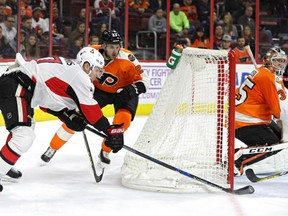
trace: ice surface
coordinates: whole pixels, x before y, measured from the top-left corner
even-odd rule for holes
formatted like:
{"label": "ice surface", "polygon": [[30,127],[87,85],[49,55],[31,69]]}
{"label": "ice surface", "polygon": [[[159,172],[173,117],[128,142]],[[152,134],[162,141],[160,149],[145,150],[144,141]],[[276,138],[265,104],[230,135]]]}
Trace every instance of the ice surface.
{"label": "ice surface", "polygon": [[[102,182],[96,184],[91,169],[83,139],[82,133],[77,133],[54,157],[48,165],[43,166],[40,157],[47,147],[51,138],[60,125],[60,121],[36,122],[36,139],[31,149],[20,158],[15,167],[23,172],[23,177],[19,182],[13,183],[3,182],[4,189],[0,196],[0,216],[56,216],[60,215],[75,216],[113,216],[140,216],[162,215],[217,216],[272,216],[288,216],[288,175],[260,183],[253,184],[244,176],[235,179],[235,189],[249,184],[253,185],[256,191],[251,195],[230,195],[221,191],[214,193],[198,193],[184,194],[147,192],[126,188],[121,185],[120,170],[126,150],[122,150],[116,154],[111,154],[112,163],[106,170]],[[136,139],[147,117],[136,117],[125,135],[126,145],[131,146]],[[95,160],[100,149],[101,139],[97,136],[87,131],[88,140]],[[4,127],[0,127],[1,141],[1,147],[6,139],[7,133]]]}

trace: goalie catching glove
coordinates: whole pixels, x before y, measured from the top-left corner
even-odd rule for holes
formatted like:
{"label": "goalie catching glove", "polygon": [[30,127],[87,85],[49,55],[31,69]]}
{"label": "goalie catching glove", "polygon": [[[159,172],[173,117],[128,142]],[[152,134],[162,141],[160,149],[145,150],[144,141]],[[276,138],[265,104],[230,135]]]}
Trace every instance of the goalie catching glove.
{"label": "goalie catching glove", "polygon": [[118,99],[122,102],[126,102],[132,99],[133,98],[137,97],[139,94],[147,92],[146,91],[146,89],[143,83],[141,82],[137,82],[137,83],[129,85],[126,86],[118,89],[117,92],[118,93],[117,98]]}
{"label": "goalie catching glove", "polygon": [[124,129],[122,126],[123,124],[119,125],[110,125],[110,127],[108,128],[106,133],[107,137],[106,142],[105,140],[105,145],[110,148],[111,148],[113,153],[117,153],[120,149],[121,150],[124,144],[124,138],[123,133],[124,135]]}

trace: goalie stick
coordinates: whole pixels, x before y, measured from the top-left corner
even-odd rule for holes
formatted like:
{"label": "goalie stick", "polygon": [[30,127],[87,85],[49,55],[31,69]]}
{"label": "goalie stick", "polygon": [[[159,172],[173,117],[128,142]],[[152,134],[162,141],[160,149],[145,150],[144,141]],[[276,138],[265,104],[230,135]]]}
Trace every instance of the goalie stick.
{"label": "goalie stick", "polygon": [[[202,183],[221,190],[227,193],[240,195],[247,194],[251,194],[255,191],[253,187],[249,185],[235,190],[232,190],[228,188],[225,188],[207,180],[203,179],[185,171],[178,168],[172,166],[164,162],[152,157],[147,155],[128,146],[124,145],[123,144],[123,148],[137,155],[155,163],[171,170],[179,173],[194,180],[198,181]],[[107,138],[107,136],[93,128],[86,126],[86,129],[95,134],[103,138]]]}
{"label": "goalie stick", "polygon": [[85,144],[87,151],[91,166],[93,173],[96,183],[99,183],[102,179],[104,173],[104,169],[102,169],[102,173],[99,175],[98,176],[95,168],[95,167],[93,158],[91,152],[88,141],[85,131],[81,132],[83,133],[83,136]]}
{"label": "goalie stick", "polygon": [[246,45],[245,48],[246,49],[248,53],[255,68],[255,69],[259,68],[257,66],[257,64],[254,57],[250,47],[250,45]]}
{"label": "goalie stick", "polygon": [[245,173],[247,177],[250,181],[254,183],[259,182],[265,181],[271,179],[275,178],[288,174],[288,171],[279,172],[265,177],[260,177],[256,176],[256,175],[253,170],[254,169],[247,169]]}

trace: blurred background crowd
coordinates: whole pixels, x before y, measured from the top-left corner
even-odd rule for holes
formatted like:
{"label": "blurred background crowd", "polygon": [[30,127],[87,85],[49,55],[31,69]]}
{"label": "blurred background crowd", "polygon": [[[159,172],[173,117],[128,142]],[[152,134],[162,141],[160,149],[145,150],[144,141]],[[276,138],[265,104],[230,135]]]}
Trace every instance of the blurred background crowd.
{"label": "blurred background crowd", "polygon": [[133,51],[139,60],[154,60],[159,61],[167,59],[172,48],[177,44],[181,44],[186,47],[196,47],[206,49],[235,49],[235,53],[239,51],[238,62],[250,62],[249,56],[242,53],[246,44],[250,46],[257,60],[260,61],[267,49],[276,44],[288,52],[288,0],[164,0],[57,0],[0,0],[0,59],[14,59],[16,52],[20,52],[28,59],[43,57],[50,55],[59,55],[69,58],[75,58],[77,53],[83,46],[101,43],[101,33],[106,29],[115,29],[123,38],[123,47]]}

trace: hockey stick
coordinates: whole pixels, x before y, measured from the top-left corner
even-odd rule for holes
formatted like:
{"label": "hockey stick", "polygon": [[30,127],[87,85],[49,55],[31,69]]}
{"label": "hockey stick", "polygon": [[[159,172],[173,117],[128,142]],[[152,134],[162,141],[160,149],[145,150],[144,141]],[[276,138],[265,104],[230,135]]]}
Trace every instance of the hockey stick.
{"label": "hockey stick", "polygon": [[87,151],[91,166],[93,173],[96,183],[99,183],[102,179],[104,173],[104,169],[102,169],[102,173],[99,175],[97,175],[97,174],[94,163],[90,148],[89,146],[87,137],[85,131],[81,132],[83,133],[83,136],[85,144]]}
{"label": "hockey stick", "polygon": [[275,178],[288,174],[288,171],[279,172],[265,177],[261,177],[263,178],[256,176],[256,175],[253,170],[254,169],[247,169],[245,173],[247,177],[250,181],[254,183],[259,182],[265,181],[271,179]]}
{"label": "hockey stick", "polygon": [[248,53],[255,68],[255,69],[259,68],[257,66],[257,64],[254,57],[250,47],[250,45],[246,45],[245,48],[246,49]]}
{"label": "hockey stick", "polygon": [[[166,163],[147,155],[132,148],[128,146],[124,145],[123,144],[123,148],[139,156],[144,158],[157,164],[165,167],[171,170],[179,173],[194,180],[198,181],[202,183],[221,190],[227,193],[240,195],[247,194],[251,194],[255,191],[253,187],[249,185],[242,188],[236,190],[232,190],[228,188],[225,188],[214,183],[196,176],[178,168],[172,166]],[[95,134],[103,138],[107,138],[107,136],[93,128],[86,126],[86,129]]]}

